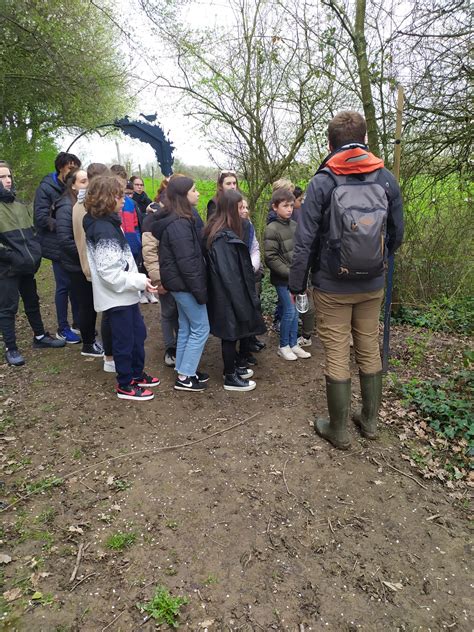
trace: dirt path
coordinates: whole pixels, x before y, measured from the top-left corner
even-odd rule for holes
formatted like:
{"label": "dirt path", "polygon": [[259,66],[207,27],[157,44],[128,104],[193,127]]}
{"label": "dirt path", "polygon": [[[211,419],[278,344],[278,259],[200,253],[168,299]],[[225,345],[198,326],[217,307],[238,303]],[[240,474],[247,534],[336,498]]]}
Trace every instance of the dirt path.
{"label": "dirt path", "polygon": [[[267,336],[268,349],[258,355],[257,390],[248,394],[226,393],[221,386],[221,363],[217,341],[210,340],[202,366],[211,374],[210,389],[204,394],[181,394],[172,390],[173,371],[161,368],[163,352],[157,324],[158,309],[153,304],[144,308],[149,328],[147,367],[163,379],[154,402],[137,404],[120,401],[113,396],[113,376],[103,372],[99,361],[82,359],[78,348],[39,353],[25,347],[27,365],[19,370],[0,366],[4,496],[8,501],[16,493],[25,494],[25,484],[37,483],[30,496],[3,513],[3,551],[13,559],[3,566],[6,614],[0,629],[38,631],[154,630],[136,606],[149,600],[158,584],[189,599],[179,618],[183,630],[318,630],[472,630],[469,596],[472,579],[472,551],[469,544],[466,515],[437,483],[421,480],[400,457],[399,440],[387,427],[375,443],[366,442],[353,431],[352,449],[346,454],[333,449],[314,434],[311,420],[325,409],[321,347],[313,345],[311,361],[285,364],[275,356],[276,337]],[[136,540],[122,552],[106,548],[106,539],[118,532],[132,532]],[[75,580],[70,581],[80,545],[82,553]],[[152,450],[197,441],[194,445],[170,450]],[[30,337],[23,319],[19,325],[24,341]]]}

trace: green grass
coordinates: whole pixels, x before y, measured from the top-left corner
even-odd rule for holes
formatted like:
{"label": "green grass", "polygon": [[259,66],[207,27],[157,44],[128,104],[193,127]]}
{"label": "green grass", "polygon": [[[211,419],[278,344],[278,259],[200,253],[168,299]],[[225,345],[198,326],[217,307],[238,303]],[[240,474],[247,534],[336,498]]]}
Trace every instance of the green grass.
{"label": "green grass", "polygon": [[105,544],[107,548],[117,551],[122,551],[127,548],[131,546],[135,543],[137,536],[135,532],[118,532],[113,534],[107,539]]}
{"label": "green grass", "polygon": [[152,599],[145,604],[138,604],[139,609],[144,611],[160,625],[165,623],[174,628],[180,627],[178,621],[180,608],[188,602],[187,597],[172,597],[168,590],[162,586],[158,586]]}
{"label": "green grass", "polygon": [[63,479],[55,476],[47,477],[31,483],[26,483],[24,490],[29,494],[37,494],[51,489],[55,487],[63,484]]}

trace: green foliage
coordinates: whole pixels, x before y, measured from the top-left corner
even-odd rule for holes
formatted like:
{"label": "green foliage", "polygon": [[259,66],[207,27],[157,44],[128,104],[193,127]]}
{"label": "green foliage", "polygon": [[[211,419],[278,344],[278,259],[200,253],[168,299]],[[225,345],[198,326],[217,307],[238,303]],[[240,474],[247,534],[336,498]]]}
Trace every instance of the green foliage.
{"label": "green foliage", "polygon": [[262,313],[265,315],[269,316],[273,314],[276,304],[278,299],[275,287],[271,284],[268,272],[267,272],[262,281],[261,303]]}
{"label": "green foliage", "polygon": [[4,0],[0,14],[1,37],[0,42],[0,60],[2,71],[0,78],[0,116],[2,124],[0,135],[0,157],[9,161],[16,172],[20,189],[30,197],[33,189],[32,182],[38,183],[39,176],[52,171],[54,156],[57,152],[53,139],[59,129],[91,129],[100,124],[109,123],[126,113],[130,106],[126,74],[123,64],[123,54],[119,51],[120,33],[108,15],[113,16],[112,2],[101,2],[99,7],[85,0],[65,4],[60,0],[41,2],[29,0]]}
{"label": "green foliage", "polygon": [[401,385],[401,391],[407,403],[417,409],[435,431],[449,439],[457,438],[464,439],[467,443],[469,453],[474,457],[474,408],[473,404],[474,388],[474,371],[472,367],[472,352],[466,355],[467,368],[444,379],[436,380],[421,380],[414,378],[406,384]]}
{"label": "green foliage", "polygon": [[118,551],[122,551],[126,548],[130,547],[135,543],[137,536],[135,532],[118,532],[111,535],[106,541],[106,547],[112,550]]}
{"label": "green foliage", "polygon": [[162,586],[157,586],[154,597],[147,604],[139,604],[138,607],[149,615],[149,617],[155,619],[157,624],[167,624],[175,629],[179,627],[178,619],[180,610],[182,606],[188,603],[187,597],[172,597],[168,590]]}
{"label": "green foliage", "polygon": [[41,493],[63,484],[63,479],[55,476],[47,477],[31,483],[25,484],[25,491],[29,494],[34,494]]}
{"label": "green foliage", "polygon": [[422,308],[400,307],[392,321],[395,324],[408,324],[414,326],[427,328],[433,331],[443,331],[471,335],[474,331],[474,298],[470,296],[459,298],[451,298],[445,296]]}

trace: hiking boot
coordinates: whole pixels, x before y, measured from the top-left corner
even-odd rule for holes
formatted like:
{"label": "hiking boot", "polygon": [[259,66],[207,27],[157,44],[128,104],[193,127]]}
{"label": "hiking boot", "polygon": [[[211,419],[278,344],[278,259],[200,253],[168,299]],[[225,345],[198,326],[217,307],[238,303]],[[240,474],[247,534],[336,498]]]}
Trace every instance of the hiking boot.
{"label": "hiking boot", "polygon": [[182,381],[178,376],[175,382],[174,389],[192,392],[203,392],[208,386],[204,383],[200,382],[196,376],[188,376]]}
{"label": "hiking boot", "polygon": [[33,339],[33,348],[37,349],[52,348],[60,348],[66,346],[66,341],[63,339],[56,339],[52,338],[48,332],[44,332],[46,333],[39,339],[36,338],[36,335]]}
{"label": "hiking boot", "polygon": [[81,354],[82,356],[97,357],[103,357],[104,351],[102,347],[98,342],[95,342],[91,344],[83,344]]}
{"label": "hiking boot", "polygon": [[380,408],[382,393],[382,371],[374,374],[365,374],[359,373],[362,402],[361,408],[353,414],[353,420],[363,437],[373,440],[377,437],[377,425],[378,413]]}
{"label": "hiking boot", "polygon": [[169,348],[165,350],[164,359],[164,364],[168,367],[175,367],[176,352],[176,348]]}
{"label": "hiking boot", "polygon": [[141,388],[160,386],[160,382],[159,378],[150,376],[145,372],[143,372],[141,378],[132,378],[132,386],[137,386]]}
{"label": "hiking boot", "polygon": [[308,352],[304,350],[303,350],[298,344],[292,347],[291,346],[291,350],[297,357],[298,358],[303,359],[307,359],[311,357],[311,353]]}
{"label": "hiking boot", "polygon": [[142,388],[138,386],[131,384],[127,386],[122,386],[118,385],[116,391],[117,397],[121,399],[133,400],[138,401],[146,401],[150,400],[154,398],[154,394],[150,391]]}
{"label": "hiking boot", "polygon": [[206,372],[198,371],[196,373],[197,380],[198,378],[199,383],[203,384],[209,381],[209,377],[211,377]]}
{"label": "hiking boot", "polygon": [[278,350],[277,355],[284,359],[289,361],[293,361],[298,359],[298,357],[291,349],[288,344],[287,346],[281,347]]}
{"label": "hiking boot", "polygon": [[81,342],[81,337],[72,331],[72,330],[69,326],[57,331],[56,338],[60,340],[64,341],[69,344],[77,344]]}
{"label": "hiking boot", "polygon": [[6,350],[5,354],[5,358],[7,362],[10,366],[21,366],[25,364],[25,361],[23,357],[17,349],[13,349],[15,350]]}
{"label": "hiking boot", "polygon": [[255,389],[256,385],[255,381],[243,379],[235,372],[231,374],[226,374],[224,380],[224,389],[231,391],[250,391]]}
{"label": "hiking boot", "polygon": [[312,340],[310,335],[310,337],[306,337],[303,335],[299,337],[297,341],[297,344],[301,347],[311,346],[312,344]]}
{"label": "hiking boot", "polygon": [[347,429],[347,423],[350,409],[351,393],[351,380],[336,381],[326,377],[326,392],[329,415],[329,419],[317,419],[314,424],[315,431],[323,438],[330,442],[335,447],[342,450],[346,450],[350,448],[350,436]]}
{"label": "hiking boot", "polygon": [[116,372],[115,364],[114,360],[106,360],[104,357],[104,364],[103,369],[105,372],[114,373]]}

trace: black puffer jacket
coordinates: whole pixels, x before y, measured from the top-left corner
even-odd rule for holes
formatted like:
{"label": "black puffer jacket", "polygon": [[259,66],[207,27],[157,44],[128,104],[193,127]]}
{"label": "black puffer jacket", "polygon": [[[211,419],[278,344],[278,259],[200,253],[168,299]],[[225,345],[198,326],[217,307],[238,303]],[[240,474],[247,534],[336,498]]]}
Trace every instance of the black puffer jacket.
{"label": "black puffer jacket", "polygon": [[170,291],[191,293],[199,304],[207,303],[206,270],[201,245],[201,240],[197,232],[195,220],[182,217],[166,210],[155,213],[155,220],[151,226],[151,231],[154,237],[160,242],[159,250],[160,275],[163,286]]}
{"label": "black puffer jacket", "polygon": [[72,219],[72,212],[75,202],[67,193],[59,198],[55,204],[56,218],[56,231],[59,248],[59,259],[64,269],[69,272],[82,272],[79,256],[74,237]]}
{"label": "black puffer jacket", "polygon": [[208,267],[208,311],[211,333],[217,337],[226,340],[237,340],[242,338],[265,333],[266,329],[262,316],[259,310],[259,301],[256,293],[254,273],[248,248],[242,240],[231,230],[223,230],[216,235],[206,256]]}
{"label": "black puffer jacket", "polygon": [[55,172],[44,177],[36,191],[34,203],[34,213],[35,223],[42,249],[42,256],[55,261],[59,261],[60,257],[59,246],[56,231],[56,219],[54,205],[63,192],[65,187],[63,183],[59,180]]}

